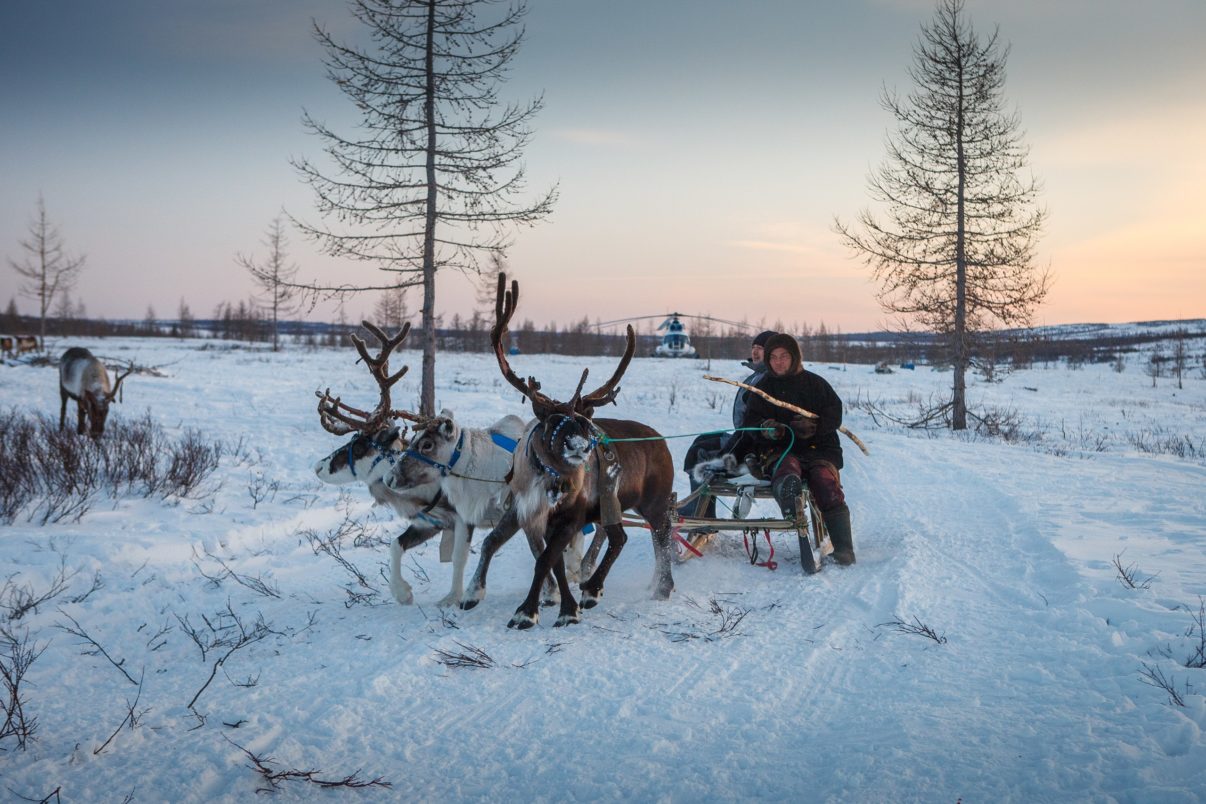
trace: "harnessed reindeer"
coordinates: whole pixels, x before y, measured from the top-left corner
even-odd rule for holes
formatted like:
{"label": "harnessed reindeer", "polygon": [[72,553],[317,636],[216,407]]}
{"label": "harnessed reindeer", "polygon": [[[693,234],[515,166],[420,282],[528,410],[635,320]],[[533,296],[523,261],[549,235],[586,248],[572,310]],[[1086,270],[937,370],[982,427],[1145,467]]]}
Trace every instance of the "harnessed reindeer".
{"label": "harnessed reindeer", "polygon": [[[517,416],[505,416],[486,429],[465,428],[456,422],[451,411],[444,409],[439,416],[423,421],[415,427],[409,448],[404,450],[394,469],[385,478],[386,487],[400,490],[436,481],[455,512],[453,551],[453,592],[440,603],[471,609],[485,597],[483,565],[488,566],[489,558],[518,531],[517,519],[509,504],[510,491],[506,479],[511,470],[515,448],[525,429],[525,422]],[[485,543],[482,560],[466,597],[462,581],[475,523],[495,525]],[[571,574],[577,579],[582,557],[582,538],[574,538],[566,552]],[[543,601],[547,605],[559,604],[559,590],[550,580],[544,587]],[[529,535],[528,541],[534,558],[543,550],[545,544]]]}
{"label": "harnessed reindeer", "polygon": [[[504,513],[501,499],[507,492],[504,477],[511,467],[510,451],[499,447],[513,443],[524,427],[519,417],[507,416],[488,431],[458,428],[449,416],[430,418],[391,408],[390,389],[407,371],[407,366],[390,377],[387,359],[409,334],[409,323],[391,338],[369,322],[361,323],[382,345],[377,357],[370,357],[364,342],[354,335],[352,339],[381,392],[377,407],[371,412],[355,409],[329,393],[316,392],[321,426],[338,436],[354,433],[351,439],[315,465],[315,472],[321,481],[337,485],[363,481],[377,504],[388,505],[412,524],[390,544],[390,591],[401,605],[413,603],[413,589],[401,578],[400,567],[403,553],[424,543],[443,530],[452,535],[454,573],[450,593],[438,603],[444,607],[462,602],[463,578],[470,540],[475,525],[498,523],[494,531],[502,544],[519,530],[514,513]],[[495,483],[480,482],[467,489],[450,482],[451,494],[444,487],[444,478],[434,467],[473,467],[476,475],[479,461],[453,457],[453,450],[465,451],[461,433],[474,448],[484,439],[495,446],[498,465],[487,467],[487,476],[498,475]],[[419,423],[409,443],[403,429],[394,423],[398,417]],[[405,478],[394,476],[405,462],[408,467],[416,463],[434,471],[408,471]],[[441,434],[452,435],[447,454],[439,443]],[[543,547],[542,543],[532,546],[534,556]],[[409,452],[416,460],[404,461]],[[494,430],[501,440],[491,440]]]}
{"label": "harnessed reindeer", "polygon": [[[524,421],[515,415],[505,416],[486,429],[464,428],[454,420],[451,411],[444,409],[440,416],[421,421],[414,430],[410,447],[402,452],[395,467],[385,477],[385,486],[394,491],[436,483],[453,510],[452,590],[439,604],[443,607],[462,603],[464,571],[474,526],[502,524],[508,489],[504,478],[510,472],[514,448],[524,428]],[[512,536],[516,528],[513,518],[504,524]]]}
{"label": "harnessed reindeer", "polygon": [[569,541],[589,522],[599,522],[608,539],[607,549],[594,573],[582,586],[582,607],[592,608],[601,598],[606,577],[628,538],[621,524],[621,511],[634,508],[650,525],[655,558],[653,598],[666,600],[672,591],[670,511],[674,466],[668,449],[658,433],[646,425],[630,420],[592,419],[596,408],[614,401],[619,391],[617,384],[630,363],[635,347],[635,332],[628,326],[626,351],[613,376],[594,392],[581,394],[588,373],[585,369],[569,403],[561,403],[543,394],[535,377],[522,382],[509,365],[502,339],[518,302],[518,283],[513,281],[507,292],[505,274],[500,274],[496,298],[496,318],[490,339],[503,377],[530,401],[536,418],[526,429],[518,447],[509,482],[519,523],[530,536],[540,536],[546,545],[537,560],[530,591],[507,626],[528,629],[539,621],[540,590],[551,570],[560,590],[560,610],[556,626],[580,622],[580,609],[570,590],[562,554]]}
{"label": "harnessed reindeer", "polygon": [[438,482],[391,490],[385,483],[386,477],[408,445],[402,428],[395,424],[395,418],[411,415],[391,409],[390,388],[408,371],[407,366],[391,376],[387,370],[390,353],[408,336],[410,325],[406,324],[393,337],[389,337],[379,328],[366,321],[361,324],[379,341],[381,347],[376,357],[370,357],[365,342],[353,334],[352,340],[379,388],[379,401],[374,411],[368,412],[351,407],[327,393],[317,392],[320,422],[327,431],[338,436],[354,434],[349,441],[315,464],[315,472],[321,481],[335,485],[364,482],[376,503],[389,506],[412,524],[390,544],[390,590],[395,599],[404,605],[413,602],[413,590],[400,574],[402,553],[423,543],[446,528],[452,527],[455,512],[441,493]]}
{"label": "harnessed reindeer", "polygon": [[80,347],[71,347],[63,354],[60,363],[60,392],[61,400],[60,431],[64,427],[68,399],[74,399],[77,403],[77,433],[82,435],[85,431],[85,418],[89,424],[89,434],[96,439],[103,434],[110,405],[116,398],[123,380],[133,372],[135,367],[131,366],[123,373],[119,373],[111,388],[107,369],[103,363],[88,350]]}

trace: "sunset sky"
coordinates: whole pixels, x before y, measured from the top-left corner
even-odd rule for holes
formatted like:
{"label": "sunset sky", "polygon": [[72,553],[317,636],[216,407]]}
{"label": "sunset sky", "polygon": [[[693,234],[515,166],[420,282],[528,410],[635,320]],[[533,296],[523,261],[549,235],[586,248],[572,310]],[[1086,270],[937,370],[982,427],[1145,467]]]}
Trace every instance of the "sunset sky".
{"label": "sunset sky", "polygon": [[[831,228],[834,215],[851,221],[868,202],[866,175],[884,158],[883,138],[895,123],[878,103],[881,86],[906,90],[913,45],[935,6],[927,0],[608,0],[530,0],[526,40],[503,96],[520,101],[545,93],[526,161],[533,192],[559,182],[561,199],[547,222],[519,232],[509,262],[525,289],[520,315],[541,323],[661,313],[668,310],[863,331],[885,324],[868,271],[842,247]],[[301,128],[302,109],[348,134],[356,119],[349,103],[326,79],[310,19],[338,33],[353,29],[346,7],[336,0],[109,0],[0,2],[0,257],[17,259],[40,192],[71,250],[89,258],[77,291],[92,316],[141,318],[150,304],[161,317],[172,317],[182,296],[201,318],[220,301],[246,298],[253,288],[235,255],[261,253],[264,231],[281,209],[317,222],[312,193],[288,163],[291,155],[320,160],[320,145]],[[1050,217],[1039,253],[1056,280],[1035,324],[1206,317],[1206,3],[1198,0],[967,0],[971,21],[983,35],[997,26],[1010,47],[1006,93],[1020,115]],[[289,252],[303,275],[341,281],[380,281],[372,267],[322,258],[314,245],[292,232]],[[466,315],[476,305],[469,281],[450,272],[439,277],[438,311]],[[0,306],[16,295],[18,276],[0,264]],[[357,319],[375,300],[350,302],[348,316]]]}

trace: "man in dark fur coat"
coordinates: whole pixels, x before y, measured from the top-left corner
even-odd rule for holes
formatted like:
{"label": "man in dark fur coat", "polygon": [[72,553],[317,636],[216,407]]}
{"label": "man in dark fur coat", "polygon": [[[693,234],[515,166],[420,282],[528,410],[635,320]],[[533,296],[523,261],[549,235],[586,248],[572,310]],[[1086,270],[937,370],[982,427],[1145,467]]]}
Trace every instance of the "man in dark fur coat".
{"label": "man in dark fur coat", "polygon": [[[855,563],[849,511],[840,481],[843,456],[837,430],[842,423],[842,401],[825,379],[803,368],[800,346],[792,336],[780,333],[768,339],[764,347],[769,372],[754,385],[776,399],[815,413],[819,418],[809,418],[773,404],[751,393],[742,426],[766,428],[769,432],[759,433],[754,440],[757,451],[767,456],[772,467],[790,442],[790,451],[773,471],[772,489],[785,518],[795,518],[803,482],[806,482],[822,514],[834,548],[833,559],[842,566]],[[788,437],[788,428],[793,432],[794,442]]]}

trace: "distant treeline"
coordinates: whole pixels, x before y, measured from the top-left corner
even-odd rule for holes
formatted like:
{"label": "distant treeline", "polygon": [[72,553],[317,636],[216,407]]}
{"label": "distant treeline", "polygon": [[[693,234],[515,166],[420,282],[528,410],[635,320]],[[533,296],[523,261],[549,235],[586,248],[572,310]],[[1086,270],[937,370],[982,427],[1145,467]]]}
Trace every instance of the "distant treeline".
{"label": "distant treeline", "polygon": [[[1023,368],[1039,363],[1067,362],[1073,364],[1112,362],[1157,343],[1180,337],[1191,344],[1192,352],[1200,352],[1206,344],[1206,329],[1197,321],[1181,330],[1119,332],[1108,328],[1054,335],[1059,329],[1017,330],[982,337],[973,349],[978,362]],[[212,318],[194,319],[183,304],[178,318],[160,320],[150,313],[141,321],[78,317],[48,319],[48,333],[58,337],[202,337],[262,343],[271,339],[271,325],[262,319],[260,308],[252,301],[219,304]],[[806,361],[815,363],[914,364],[943,365],[945,351],[942,335],[930,333],[844,333],[799,324],[786,328],[800,341]],[[507,346],[523,353],[551,353],[573,355],[619,355],[626,344],[622,332],[603,331],[586,319],[561,328],[554,324],[539,328],[529,319],[510,332]],[[349,348],[349,336],[361,327],[345,322],[281,321],[281,331],[287,343],[306,348]],[[437,327],[437,349],[447,352],[490,352],[489,327],[483,315],[465,320],[456,315],[448,326]],[[691,342],[701,358],[742,359],[748,356],[752,333],[731,329],[720,331],[701,326],[690,331]],[[0,332],[15,335],[38,332],[38,319],[15,313],[11,307],[0,315]],[[662,338],[656,334],[638,334],[637,356],[650,355]],[[422,335],[416,328],[409,338],[413,345]]]}

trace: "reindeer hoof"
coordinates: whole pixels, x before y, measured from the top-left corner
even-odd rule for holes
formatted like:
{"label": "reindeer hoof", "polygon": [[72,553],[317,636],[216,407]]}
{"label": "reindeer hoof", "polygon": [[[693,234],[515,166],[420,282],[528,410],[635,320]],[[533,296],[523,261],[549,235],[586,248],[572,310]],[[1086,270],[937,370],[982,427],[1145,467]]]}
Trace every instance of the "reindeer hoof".
{"label": "reindeer hoof", "polygon": [[539,618],[539,614],[529,615],[520,610],[515,612],[511,619],[508,623],[507,627],[522,630],[527,630],[537,625]]}
{"label": "reindeer hoof", "polygon": [[436,605],[440,608],[450,608],[458,605],[459,603],[458,596],[452,593],[450,593],[440,600]]}
{"label": "reindeer hoof", "polygon": [[391,589],[393,596],[398,603],[402,605],[410,605],[414,603],[413,591],[408,587],[404,588],[395,588]]}
{"label": "reindeer hoof", "polygon": [[472,598],[468,598],[463,600],[459,604],[459,608],[462,610],[467,611],[476,607],[480,601],[480,599]]}
{"label": "reindeer hoof", "polygon": [[598,605],[599,601],[602,596],[602,588],[595,590],[582,590],[581,607],[587,609],[593,608]]}
{"label": "reindeer hoof", "polygon": [[581,622],[580,612],[563,612],[558,618],[554,624],[554,627],[561,627],[574,624],[577,624]]}

